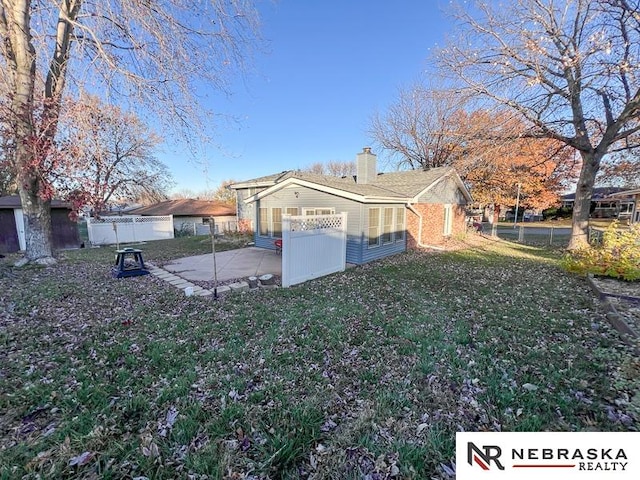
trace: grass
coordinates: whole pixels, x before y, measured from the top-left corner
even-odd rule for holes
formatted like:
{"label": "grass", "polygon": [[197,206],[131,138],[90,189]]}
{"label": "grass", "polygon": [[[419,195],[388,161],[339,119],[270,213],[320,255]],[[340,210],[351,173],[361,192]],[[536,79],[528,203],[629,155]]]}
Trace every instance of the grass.
{"label": "grass", "polygon": [[[67,252],[53,269],[0,267],[0,348],[7,359],[0,364],[0,478],[188,478],[316,478],[355,479],[370,475],[446,479],[454,457],[456,430],[638,431],[640,362],[609,327],[585,280],[561,272],[555,251],[483,239],[480,247],[441,254],[410,252],[290,288],[231,295],[218,302],[184,295],[151,276],[114,280],[109,275],[112,249],[89,249]],[[145,259],[159,263],[186,254],[207,253],[210,247],[193,237],[144,244]]]}

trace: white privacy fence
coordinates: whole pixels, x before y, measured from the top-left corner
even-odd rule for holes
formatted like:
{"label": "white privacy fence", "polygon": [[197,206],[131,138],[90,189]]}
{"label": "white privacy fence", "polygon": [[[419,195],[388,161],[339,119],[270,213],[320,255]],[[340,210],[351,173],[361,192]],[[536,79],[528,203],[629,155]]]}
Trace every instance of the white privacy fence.
{"label": "white privacy fence", "polygon": [[122,243],[127,243],[174,238],[173,219],[172,215],[165,216],[131,216],[95,218],[87,218],[87,227],[89,240],[92,245],[102,245]]}
{"label": "white privacy fence", "polygon": [[346,263],[347,213],[330,215],[306,216],[297,216],[283,215],[282,222],[282,286],[286,287],[336,272],[345,270]]}

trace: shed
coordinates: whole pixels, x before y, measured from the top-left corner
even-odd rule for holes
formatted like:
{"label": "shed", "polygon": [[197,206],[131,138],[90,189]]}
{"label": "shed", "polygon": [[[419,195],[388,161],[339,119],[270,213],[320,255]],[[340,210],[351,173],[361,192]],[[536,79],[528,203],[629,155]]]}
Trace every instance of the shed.
{"label": "shed", "polygon": [[[20,197],[16,195],[0,197],[0,252],[6,253],[15,252],[26,249],[26,244],[23,211]],[[68,217],[72,207],[67,203],[53,199],[51,203],[52,243],[54,249],[77,248],[81,245],[77,223]]]}

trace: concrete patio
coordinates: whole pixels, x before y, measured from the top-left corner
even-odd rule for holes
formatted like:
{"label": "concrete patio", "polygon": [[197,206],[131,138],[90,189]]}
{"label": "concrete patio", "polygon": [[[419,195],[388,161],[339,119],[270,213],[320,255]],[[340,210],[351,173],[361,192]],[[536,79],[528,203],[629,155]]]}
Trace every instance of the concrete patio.
{"label": "concrete patio", "polygon": [[[229,280],[246,278],[252,276],[260,276],[266,274],[281,275],[282,269],[281,256],[270,250],[254,247],[241,248],[243,249],[230,250],[216,253],[216,262],[217,280],[221,282]],[[174,273],[187,280],[194,281],[214,281],[214,267],[213,254],[204,254],[175,260],[163,266],[164,270]]]}

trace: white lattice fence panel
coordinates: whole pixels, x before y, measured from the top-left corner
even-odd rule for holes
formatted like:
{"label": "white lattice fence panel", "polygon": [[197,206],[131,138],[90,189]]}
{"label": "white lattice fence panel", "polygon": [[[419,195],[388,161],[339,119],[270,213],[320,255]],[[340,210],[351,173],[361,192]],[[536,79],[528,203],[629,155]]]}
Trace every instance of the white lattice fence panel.
{"label": "white lattice fence panel", "polygon": [[94,245],[103,245],[121,243],[129,243],[174,238],[173,223],[173,217],[169,215],[167,216],[151,216],[147,217],[139,216],[119,217],[89,218],[87,224],[89,239],[90,243]]}
{"label": "white lattice fence panel", "polygon": [[334,229],[343,229],[343,223],[347,221],[340,215],[323,215],[321,216],[311,216],[291,217],[291,231],[294,232],[315,230]]}
{"label": "white lattice fence panel", "polygon": [[345,270],[346,264],[346,245],[347,213],[331,215],[309,216],[283,216],[282,276],[282,285],[285,287],[300,283],[332,273]]}

